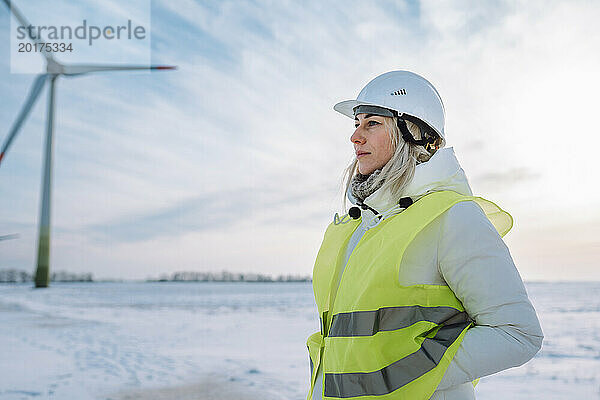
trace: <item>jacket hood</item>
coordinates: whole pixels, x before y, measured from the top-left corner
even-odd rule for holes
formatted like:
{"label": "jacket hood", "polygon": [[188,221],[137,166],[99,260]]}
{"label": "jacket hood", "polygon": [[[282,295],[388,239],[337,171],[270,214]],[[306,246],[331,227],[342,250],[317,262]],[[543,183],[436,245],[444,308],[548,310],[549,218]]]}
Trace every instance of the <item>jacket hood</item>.
{"label": "jacket hood", "polygon": [[[404,190],[400,196],[393,197],[389,191],[384,191],[380,188],[365,199],[364,203],[381,213],[395,206],[400,198],[405,197],[411,197],[414,202],[426,194],[436,191],[450,190],[464,195],[471,196],[472,192],[466,176],[455,155],[453,147],[438,149],[435,154],[427,161],[417,165],[415,169],[414,177]],[[346,195],[352,204],[357,204],[357,199],[353,197],[350,186]],[[368,210],[362,210],[364,218],[366,212],[373,214]]]}

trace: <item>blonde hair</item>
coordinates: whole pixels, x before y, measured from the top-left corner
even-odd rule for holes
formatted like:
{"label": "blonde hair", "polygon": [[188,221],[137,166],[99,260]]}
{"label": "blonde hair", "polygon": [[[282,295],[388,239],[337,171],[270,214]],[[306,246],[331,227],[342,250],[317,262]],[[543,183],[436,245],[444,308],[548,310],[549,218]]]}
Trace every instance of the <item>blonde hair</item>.
{"label": "blonde hair", "polygon": [[[426,150],[424,146],[405,142],[396,123],[396,119],[391,117],[383,117],[383,124],[390,137],[391,145],[394,150],[392,157],[386,164],[372,184],[376,188],[383,180],[383,184],[379,190],[390,191],[394,197],[399,197],[403,191],[413,178],[415,170],[417,164],[428,161],[437,150],[445,145],[445,140],[439,137],[435,141],[430,149]],[[344,170],[343,185],[344,183],[343,202],[343,208],[346,209],[346,194],[351,184],[352,179],[358,171],[358,160],[354,159],[350,165]],[[409,121],[406,121],[407,126],[413,137],[418,140],[422,139],[422,133],[419,126]]]}

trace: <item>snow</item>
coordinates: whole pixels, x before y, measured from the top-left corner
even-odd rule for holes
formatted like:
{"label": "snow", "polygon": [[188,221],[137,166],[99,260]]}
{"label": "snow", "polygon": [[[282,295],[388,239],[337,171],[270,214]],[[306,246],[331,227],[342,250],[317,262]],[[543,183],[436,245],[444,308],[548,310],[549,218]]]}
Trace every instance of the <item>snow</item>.
{"label": "snow", "polygon": [[[214,398],[261,399],[304,399],[308,378],[308,357],[305,344],[307,336],[318,329],[318,320],[310,283],[186,283],[54,283],[50,289],[34,290],[28,285],[0,285],[0,344],[0,400],[53,398],[58,399],[210,399]],[[543,348],[533,360],[523,366],[482,378],[475,390],[479,399],[588,399],[600,397],[600,283],[528,283],[527,289],[540,318],[545,336]]]}

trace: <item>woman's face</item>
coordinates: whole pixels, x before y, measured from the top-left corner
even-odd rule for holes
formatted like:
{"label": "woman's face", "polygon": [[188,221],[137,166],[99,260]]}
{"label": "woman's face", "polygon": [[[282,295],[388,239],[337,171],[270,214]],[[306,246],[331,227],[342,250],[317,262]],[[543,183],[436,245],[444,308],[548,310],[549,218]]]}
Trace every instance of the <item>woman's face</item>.
{"label": "woman's face", "polygon": [[394,153],[394,149],[389,135],[384,126],[383,122],[385,117],[368,114],[358,114],[355,118],[355,130],[350,139],[354,146],[355,153],[358,161],[358,170],[361,174],[366,175],[371,173],[378,169],[382,168],[391,158]]}

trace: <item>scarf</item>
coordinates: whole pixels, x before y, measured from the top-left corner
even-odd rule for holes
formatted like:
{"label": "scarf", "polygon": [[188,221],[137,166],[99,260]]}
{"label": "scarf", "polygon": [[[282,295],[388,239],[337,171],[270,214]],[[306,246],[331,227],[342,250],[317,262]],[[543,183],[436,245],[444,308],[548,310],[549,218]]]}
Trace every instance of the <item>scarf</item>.
{"label": "scarf", "polygon": [[374,185],[374,182],[377,178],[381,172],[381,169],[375,171],[370,174],[364,175],[357,172],[355,176],[351,180],[351,191],[352,195],[362,203],[365,199],[377,190],[383,185],[383,181],[381,181],[376,185]]}

